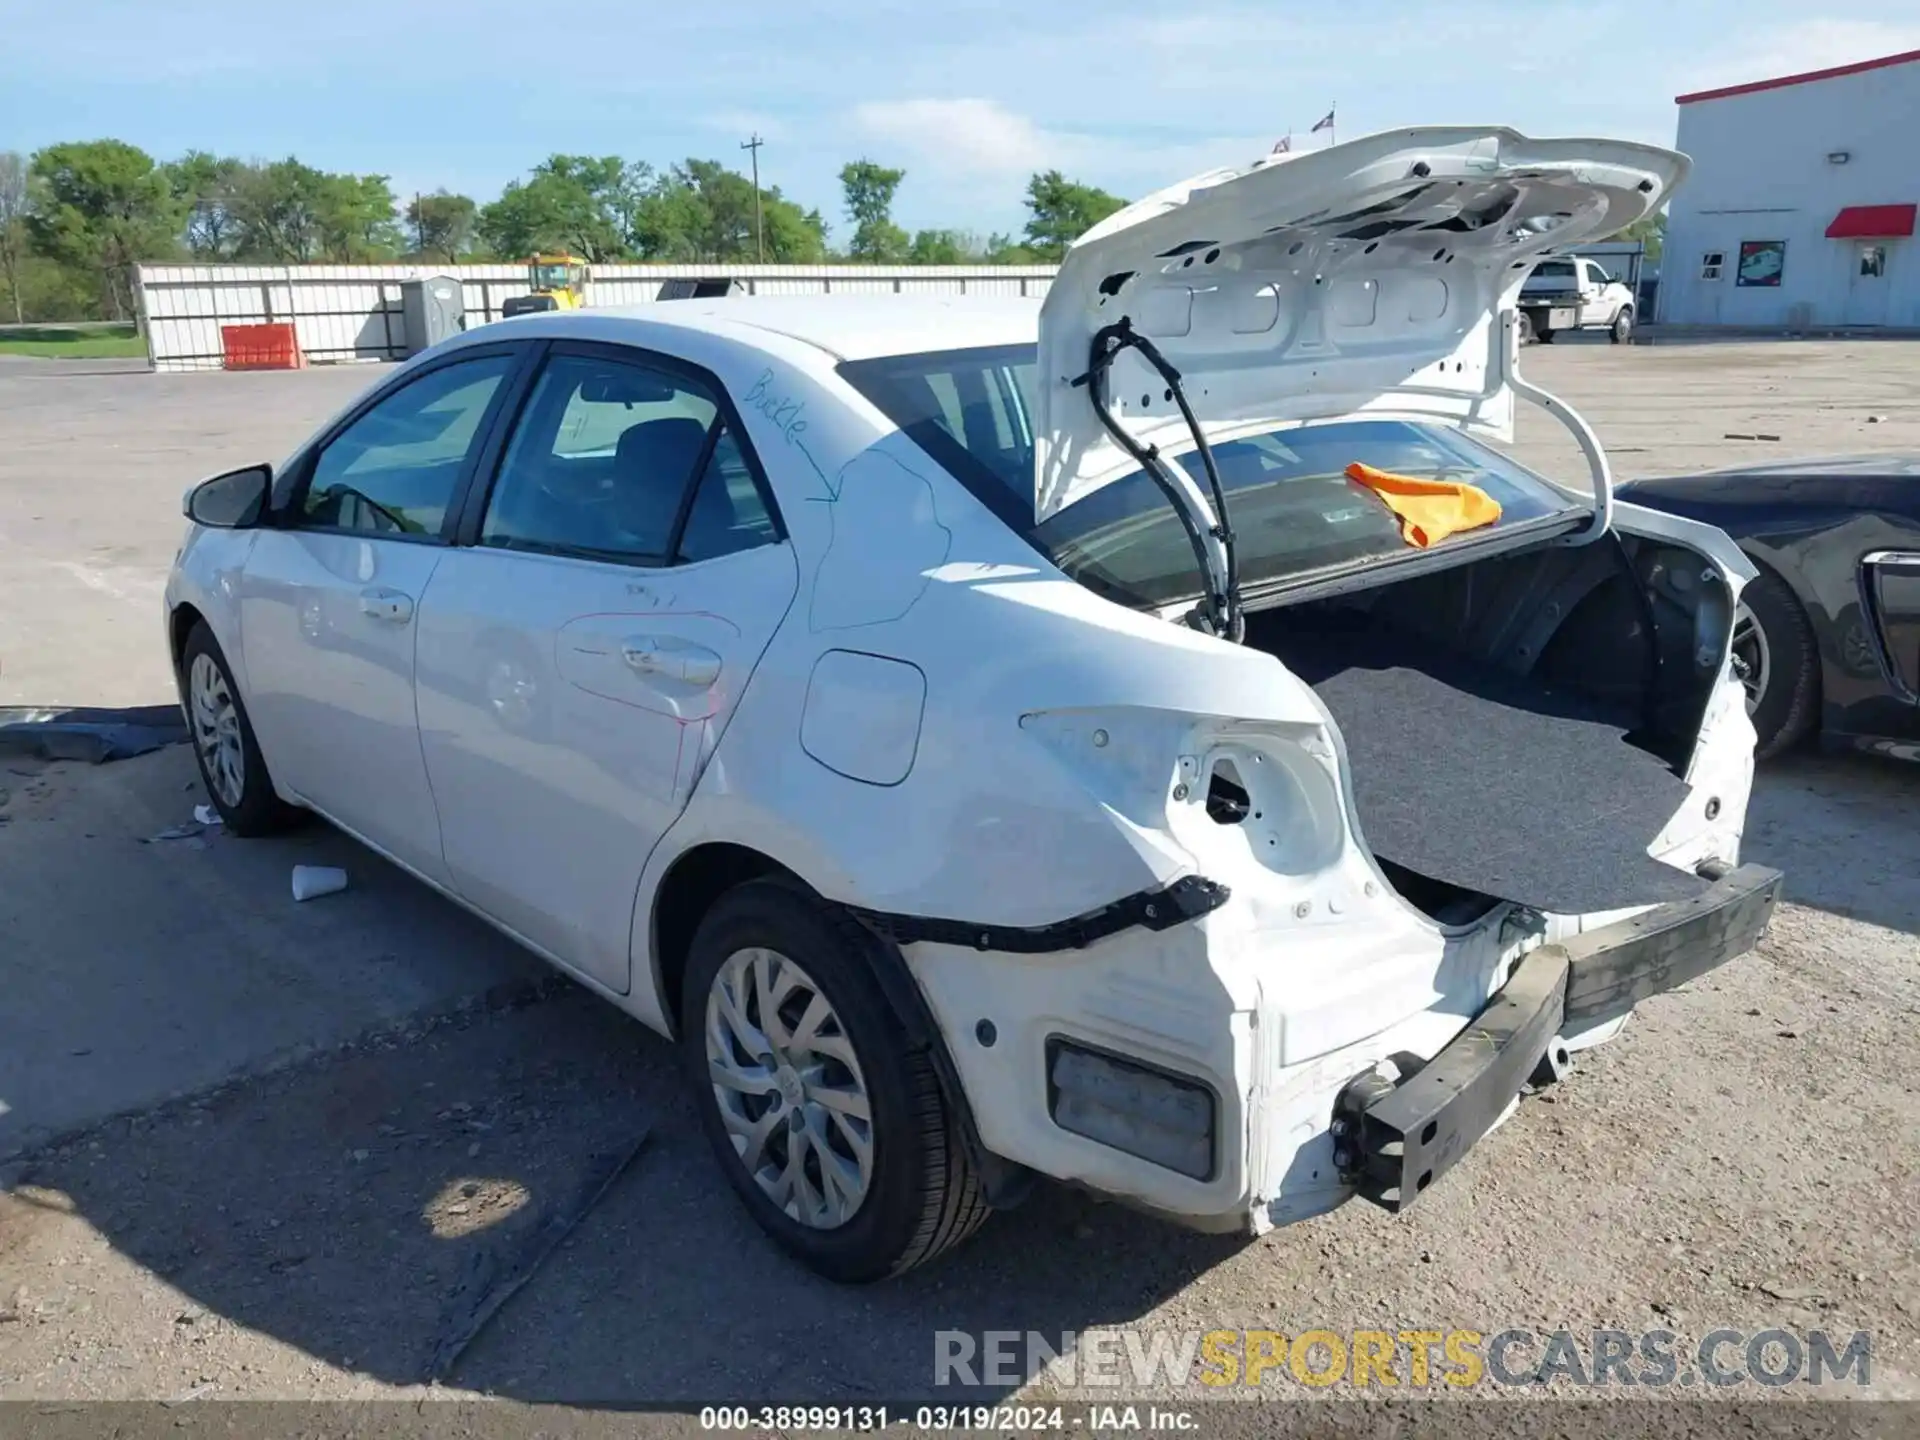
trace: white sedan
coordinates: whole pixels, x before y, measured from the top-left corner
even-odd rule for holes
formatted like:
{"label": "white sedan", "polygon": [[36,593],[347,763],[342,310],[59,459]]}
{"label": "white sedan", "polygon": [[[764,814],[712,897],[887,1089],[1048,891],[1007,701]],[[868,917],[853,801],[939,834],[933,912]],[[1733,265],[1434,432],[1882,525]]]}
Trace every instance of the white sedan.
{"label": "white sedan", "polygon": [[[187,497],[192,526],[166,590],[167,634],[208,791],[234,834],[256,835],[313,810],[682,1045],[718,1159],[752,1215],[788,1250],[832,1278],[870,1281],[929,1259],[1047,1175],[1206,1230],[1256,1232],[1360,1197],[1403,1208],[1581,1047],[1616,1034],[1637,1001],[1743,953],[1766,925],[1780,877],[1738,860],[1754,747],[1727,641],[1747,563],[1719,531],[1613,501],[1603,452],[1579,416],[1516,373],[1517,284],[1544,248],[1618,230],[1665,200],[1687,162],[1648,146],[1429,128],[1207,175],[1120,211],[1072,248],[1045,302],[902,296],[696,301],[518,319],[466,333],[397,369],[282,463],[215,476]],[[1572,428],[1591,475],[1550,481],[1485,444],[1510,435],[1516,395]]]}

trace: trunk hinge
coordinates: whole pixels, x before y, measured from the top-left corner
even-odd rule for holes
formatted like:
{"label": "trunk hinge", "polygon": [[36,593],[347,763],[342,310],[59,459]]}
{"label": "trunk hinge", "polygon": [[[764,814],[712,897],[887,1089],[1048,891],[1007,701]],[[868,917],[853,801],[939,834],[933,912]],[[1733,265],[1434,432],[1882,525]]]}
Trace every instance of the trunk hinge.
{"label": "trunk hinge", "polygon": [[1519,331],[1517,311],[1509,307],[1501,312],[1502,338],[1507,381],[1516,395],[1546,411],[1572,434],[1588,464],[1593,487],[1593,514],[1587,525],[1553,543],[1566,546],[1591,544],[1608,533],[1613,519],[1614,501],[1610,466],[1600,439],[1578,411],[1557,396],[1525,380],[1518,372]]}
{"label": "trunk hinge", "polygon": [[[1239,643],[1244,634],[1235,539],[1228,516],[1224,489],[1205,431],[1192,410],[1179,373],[1150,340],[1135,330],[1129,317],[1096,331],[1091,341],[1088,370],[1072,382],[1075,387],[1085,384],[1095,413],[1105,429],[1162,492],[1187,533],[1206,594],[1205,604],[1188,619],[1195,627]],[[1204,492],[1183,467],[1166,463],[1157,446],[1141,444],[1120,423],[1107,402],[1107,373],[1120,351],[1133,348],[1160,375],[1180,411],[1195,442],[1207,482]]]}

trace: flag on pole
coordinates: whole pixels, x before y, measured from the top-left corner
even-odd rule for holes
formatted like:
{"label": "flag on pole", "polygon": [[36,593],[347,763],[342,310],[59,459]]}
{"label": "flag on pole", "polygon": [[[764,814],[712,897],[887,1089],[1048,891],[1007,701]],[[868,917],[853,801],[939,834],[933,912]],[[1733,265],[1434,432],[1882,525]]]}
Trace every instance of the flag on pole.
{"label": "flag on pole", "polygon": [[1276,141],[1270,153],[1275,154],[1290,153],[1291,145],[1291,134]]}
{"label": "flag on pole", "polygon": [[1331,108],[1325,117],[1314,124],[1310,133],[1317,132],[1324,129],[1332,129],[1335,122],[1335,111]]}

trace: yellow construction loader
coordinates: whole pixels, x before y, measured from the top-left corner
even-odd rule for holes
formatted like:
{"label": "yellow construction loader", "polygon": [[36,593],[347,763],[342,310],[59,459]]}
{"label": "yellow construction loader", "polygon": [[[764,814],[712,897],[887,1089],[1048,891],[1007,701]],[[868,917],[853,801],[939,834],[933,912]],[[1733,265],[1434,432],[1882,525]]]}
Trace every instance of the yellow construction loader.
{"label": "yellow construction loader", "polygon": [[584,308],[588,269],[586,262],[569,254],[541,254],[528,260],[528,283],[531,294],[506,299],[502,306],[503,319],[526,313]]}

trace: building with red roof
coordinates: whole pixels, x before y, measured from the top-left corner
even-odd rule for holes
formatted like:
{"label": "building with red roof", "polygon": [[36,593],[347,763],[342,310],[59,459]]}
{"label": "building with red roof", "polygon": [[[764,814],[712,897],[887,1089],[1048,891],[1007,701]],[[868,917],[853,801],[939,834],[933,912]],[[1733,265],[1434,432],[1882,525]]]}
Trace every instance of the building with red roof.
{"label": "building with red roof", "polygon": [[1767,328],[1920,327],[1920,252],[1914,237],[1920,195],[1920,49],[1832,68],[1680,95],[1677,146],[1693,158],[1694,170],[1671,204],[1662,264],[1658,320],[1672,324]]}

